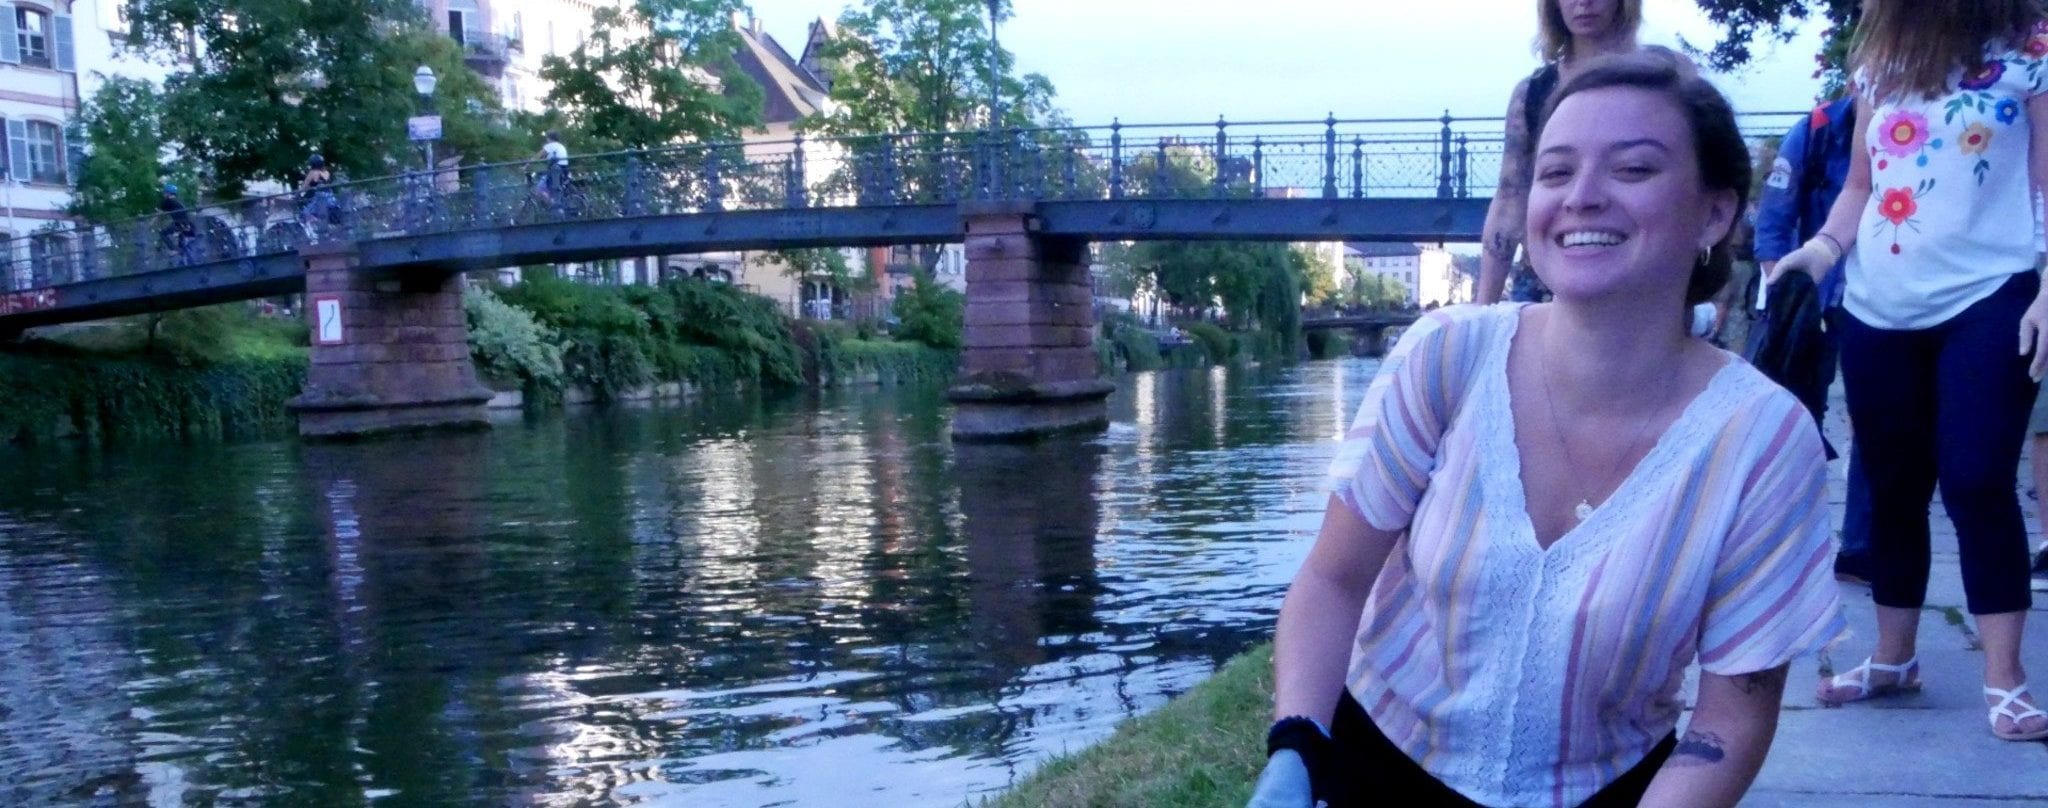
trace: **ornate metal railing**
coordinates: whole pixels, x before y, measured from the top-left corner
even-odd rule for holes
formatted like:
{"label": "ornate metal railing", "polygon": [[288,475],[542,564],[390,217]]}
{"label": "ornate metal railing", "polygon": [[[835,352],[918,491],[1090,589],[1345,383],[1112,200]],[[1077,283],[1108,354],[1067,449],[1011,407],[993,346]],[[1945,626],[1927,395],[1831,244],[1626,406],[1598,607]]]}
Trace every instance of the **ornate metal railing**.
{"label": "ornate metal railing", "polygon": [[[308,242],[332,239],[362,240],[612,218],[745,211],[949,204],[978,199],[1099,200],[1421,197],[1453,198],[1489,196],[1498,179],[1502,150],[1500,118],[1450,118],[1433,119],[1317,120],[1246,123],[1157,124],[943,133],[909,133],[708,144],[574,157],[565,172],[536,162],[468,166],[344,183],[317,192],[261,196],[193,209],[189,229],[164,216],[48,230],[0,243],[0,293],[43,289],[98,278],[289,252]],[[1782,133],[1791,115],[1749,116],[1745,128],[1760,136]],[[17,301],[22,295],[0,296],[0,313]]]}

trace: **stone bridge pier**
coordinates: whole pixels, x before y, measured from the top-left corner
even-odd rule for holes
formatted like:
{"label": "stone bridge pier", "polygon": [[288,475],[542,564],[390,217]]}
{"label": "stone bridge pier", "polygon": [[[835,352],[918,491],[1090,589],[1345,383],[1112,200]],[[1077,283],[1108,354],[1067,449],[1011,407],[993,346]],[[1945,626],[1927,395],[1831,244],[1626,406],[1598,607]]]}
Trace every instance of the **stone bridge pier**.
{"label": "stone bridge pier", "polygon": [[964,341],[959,378],[948,394],[955,406],[951,432],[957,441],[1027,440],[1041,435],[1101,428],[1107,424],[1106,398],[1115,386],[1100,377],[1093,345],[1095,328],[1085,239],[1042,236],[1030,202],[979,202],[963,206],[967,284]]}
{"label": "stone bridge pier", "polygon": [[492,393],[478,381],[468,347],[461,274],[452,271],[407,269],[402,275],[356,272],[357,255],[353,244],[317,244],[300,250],[306,273],[306,315],[311,332],[310,365],[303,393],[288,404],[298,417],[301,436],[320,438],[344,437],[429,428],[486,426],[486,405]]}

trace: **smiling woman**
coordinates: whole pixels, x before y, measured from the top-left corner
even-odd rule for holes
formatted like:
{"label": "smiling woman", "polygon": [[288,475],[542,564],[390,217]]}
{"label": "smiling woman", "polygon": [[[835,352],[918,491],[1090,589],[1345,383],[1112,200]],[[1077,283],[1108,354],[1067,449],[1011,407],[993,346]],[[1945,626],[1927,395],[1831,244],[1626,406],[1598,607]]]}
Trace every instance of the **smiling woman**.
{"label": "smiling woman", "polygon": [[[1560,87],[1539,142],[1527,224],[1533,266],[1555,292],[1555,302],[1441,310],[1413,326],[1383,364],[1331,469],[1332,496],[1319,537],[1286,597],[1276,640],[1276,716],[1256,806],[1363,805],[1386,793],[1412,794],[1415,805],[1735,806],[1771,746],[1788,662],[1822,647],[1845,631],[1828,559],[1824,458],[1817,428],[1798,401],[1747,364],[1687,334],[1686,307],[1722,285],[1731,226],[1749,188],[1748,158],[1726,99],[1670,57],[1644,53],[1598,60]],[[1680,738],[1678,689],[1685,667],[1696,660],[1702,672],[1693,718]]]}

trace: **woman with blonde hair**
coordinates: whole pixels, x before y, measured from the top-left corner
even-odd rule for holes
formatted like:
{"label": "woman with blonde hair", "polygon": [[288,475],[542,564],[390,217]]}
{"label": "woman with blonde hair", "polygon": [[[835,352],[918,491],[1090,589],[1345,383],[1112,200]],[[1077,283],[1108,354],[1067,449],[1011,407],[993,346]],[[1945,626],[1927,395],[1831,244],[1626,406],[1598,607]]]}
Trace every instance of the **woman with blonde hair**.
{"label": "woman with blonde hair", "polygon": [[2026,533],[2015,489],[2018,458],[2038,380],[2048,366],[2048,295],[2043,294],[2036,237],[2043,223],[2035,198],[2048,174],[2048,20],[2035,0],[1866,0],[1850,67],[1858,98],[1853,162],[1845,185],[1820,233],[1776,264],[1772,278],[1797,269],[1821,279],[1848,253],[1840,365],[1871,496],[1872,591],[1879,621],[1876,648],[1866,662],[1821,684],[1818,697],[1830,707],[1921,689],[1916,637],[1931,566],[1928,508],[1936,486],[1956,527],[1963,584],[1985,653],[1985,696],[1992,734],[2015,742],[2048,738],[2048,715],[2027,688],[2021,654],[2025,616],[2031,604]]}
{"label": "woman with blonde hair", "polygon": [[1641,21],[1641,0],[1538,0],[1538,53],[1544,64],[1514,88],[1506,115],[1502,165],[1498,185],[1485,221],[1477,301],[1485,304],[1500,301],[1505,283],[1510,299],[1535,303],[1548,295],[1525,262],[1517,266],[1516,253],[1522,242],[1524,216],[1531,179],[1529,174],[1539,117],[1556,88],[1598,56],[1631,53],[1640,49],[1636,37]]}

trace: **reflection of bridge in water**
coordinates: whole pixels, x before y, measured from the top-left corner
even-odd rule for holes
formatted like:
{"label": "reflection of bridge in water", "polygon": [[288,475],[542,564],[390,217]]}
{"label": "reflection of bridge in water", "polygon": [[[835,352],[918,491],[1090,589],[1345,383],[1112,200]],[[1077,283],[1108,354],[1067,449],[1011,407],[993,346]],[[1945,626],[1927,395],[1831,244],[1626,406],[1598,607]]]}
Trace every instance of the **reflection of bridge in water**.
{"label": "reflection of bridge in water", "polygon": [[573,158],[569,185],[549,197],[535,190],[541,164],[483,165],[342,184],[313,206],[295,195],[249,199],[200,209],[196,236],[184,240],[161,216],[37,234],[23,259],[0,262],[0,336],[34,327],[300,292],[312,293],[313,372],[299,404],[303,430],[318,434],[478,420],[482,398],[464,348],[457,273],[510,266],[740,250],[966,242],[969,307],[956,430],[962,434],[1017,434],[1098,423],[1105,386],[1096,377],[1085,245],[1092,241],[1211,239],[1303,241],[1472,241],[1479,235],[1487,201],[1471,194],[1492,186],[1500,161],[1499,119],[1337,120],[894,134],[765,143],[721,143]]}

